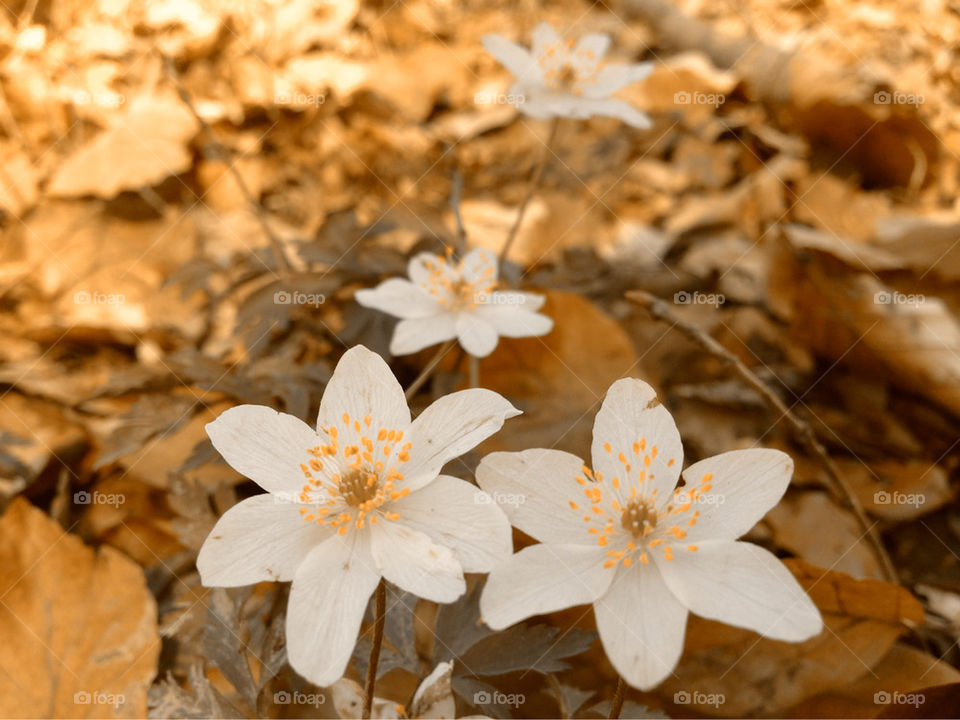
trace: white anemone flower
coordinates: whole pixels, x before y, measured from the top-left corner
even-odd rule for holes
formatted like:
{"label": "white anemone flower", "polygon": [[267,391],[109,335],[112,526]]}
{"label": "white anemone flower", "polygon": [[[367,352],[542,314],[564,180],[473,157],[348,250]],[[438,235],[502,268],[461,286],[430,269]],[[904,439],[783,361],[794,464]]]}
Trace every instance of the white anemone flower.
{"label": "white anemone flower", "polygon": [[525,337],[542,336],[552,329],[553,321],[547,316],[537,312],[546,300],[542,295],[516,291],[497,291],[498,265],[496,255],[490,250],[478,248],[469,252],[456,264],[450,258],[430,253],[420,253],[411,259],[408,266],[409,279],[391,278],[372,289],[359,290],[355,295],[358,303],[400,318],[391,341],[390,352],[395,355],[411,354],[430,346],[456,338],[466,352],[475,357],[485,357],[494,351],[500,337]]}
{"label": "white anemone flower", "polygon": [[515,526],[541,542],[512,556],[490,574],[480,602],[482,617],[492,628],[501,629],[532,615],[592,603],[602,644],[610,661],[627,683],[644,691],[654,687],[672,672],[682,653],[688,612],[754,631],[777,640],[800,642],[820,633],[823,624],[818,610],[785,566],[770,551],[739,540],[785,494],[794,466],[787,454],[773,449],[734,450],[693,464],[682,473],[684,484],[676,488],[683,458],[681,442],[674,421],[649,385],[636,379],[622,379],[612,385],[595,420],[592,448],[593,472],[574,455],[557,450],[535,449],[517,453],[494,453],[485,457],[477,471],[479,485],[494,497],[522,497],[524,502],[502,506]]}
{"label": "white anemone flower", "polygon": [[652,72],[653,63],[625,64],[608,63],[603,59],[611,43],[610,36],[599,34],[586,34],[577,41],[563,39],[548,23],[542,22],[533,30],[531,51],[495,33],[483,37],[484,47],[516,77],[509,94],[517,97],[516,105],[522,113],[541,119],[564,117],[582,119],[600,115],[616,117],[636,128],[648,129],[652,124],[648,116],[623,100],[615,99],[610,96],[630,84],[643,80]]}
{"label": "white anemone flower", "polygon": [[215,447],[233,468],[268,491],[240,502],[222,516],[202,546],[197,563],[204,586],[240,586],[265,581],[292,581],[286,621],[287,652],[292,668],[317,685],[328,686],[342,676],[347,667],[369,599],[382,577],[417,596],[441,603],[452,602],[465,592],[464,572],[484,572],[511,554],[511,531],[505,515],[482,491],[462,480],[439,474],[444,464],[477,445],[519,412],[499,394],[483,389],[463,390],[438,399],[412,421],[403,390],[384,361],[362,345],[345,352],[322,396],[316,431],[296,417],[263,406],[243,405],[226,411],[205,427]]}

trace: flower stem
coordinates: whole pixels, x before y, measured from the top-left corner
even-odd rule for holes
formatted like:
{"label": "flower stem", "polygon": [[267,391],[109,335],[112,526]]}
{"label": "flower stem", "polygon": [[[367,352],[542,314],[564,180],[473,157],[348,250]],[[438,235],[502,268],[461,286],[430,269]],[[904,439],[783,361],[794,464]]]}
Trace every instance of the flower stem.
{"label": "flower stem", "polygon": [[479,387],[479,368],[480,362],[479,358],[468,354],[468,374],[469,382],[468,384],[469,388],[475,388]]}
{"label": "flower stem", "polygon": [[541,150],[537,161],[531,173],[526,193],[518,210],[517,215],[500,252],[498,260],[501,270],[512,244],[515,240],[529,204],[539,187],[543,173],[552,152],[551,147],[555,140],[559,124],[559,117],[554,117],[551,122],[548,137]]}
{"label": "flower stem", "polygon": [[375,592],[375,616],[373,636],[367,671],[364,698],[363,712],[362,716],[363,720],[369,720],[371,716],[377,672],[385,625],[386,603],[386,588],[385,581],[381,578]]}
{"label": "flower stem", "polygon": [[410,400],[429,378],[447,352],[453,348],[457,341],[453,339],[442,345],[405,392],[406,399]]}
{"label": "flower stem", "polygon": [[618,681],[612,703],[610,712],[608,716],[609,719],[615,719],[620,717],[624,701],[625,691],[625,683],[622,677],[618,677]]}

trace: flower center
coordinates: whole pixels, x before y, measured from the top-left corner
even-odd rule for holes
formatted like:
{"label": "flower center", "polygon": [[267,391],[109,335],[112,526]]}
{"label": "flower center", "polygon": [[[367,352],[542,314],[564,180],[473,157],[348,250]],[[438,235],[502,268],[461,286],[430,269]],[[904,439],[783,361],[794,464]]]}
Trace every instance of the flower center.
{"label": "flower center", "polygon": [[410,487],[397,487],[405,480],[401,469],[409,460],[412,443],[403,441],[404,432],[386,428],[375,430],[369,414],[360,419],[342,415],[343,434],[336,424],[318,428],[318,434],[329,439],[330,443],[307,449],[309,460],[299,466],[307,481],[294,501],[316,508],[301,507],[300,513],[305,521],[329,526],[343,536],[352,528],[363,529],[367,522],[374,525],[381,519],[398,520],[400,513],[384,511],[381,506],[409,495]]}
{"label": "flower center", "polygon": [[338,487],[341,497],[349,506],[358,507],[376,498],[379,482],[376,474],[365,472],[361,470],[351,470],[341,478]]}
{"label": "flower center", "polygon": [[463,278],[464,268],[462,262],[455,266],[440,258],[436,261],[426,261],[425,266],[431,272],[426,282],[422,286],[445,310],[453,312],[472,309],[485,301],[496,286],[496,281],[492,279],[495,271],[493,266],[485,267],[474,282]]}
{"label": "flower center", "polygon": [[657,514],[651,505],[643,499],[631,501],[624,510],[621,517],[621,526],[635,538],[640,538],[654,530],[657,523]]}

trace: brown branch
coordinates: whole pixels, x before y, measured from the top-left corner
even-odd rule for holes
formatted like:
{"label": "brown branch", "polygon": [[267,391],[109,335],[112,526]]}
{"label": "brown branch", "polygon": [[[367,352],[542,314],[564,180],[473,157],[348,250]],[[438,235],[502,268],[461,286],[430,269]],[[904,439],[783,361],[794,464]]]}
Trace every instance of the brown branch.
{"label": "brown branch", "polygon": [[831,459],[808,423],[794,414],[772,390],[736,356],[711,337],[695,326],[677,317],[661,299],[643,291],[636,290],[627,292],[626,297],[636,303],[655,319],[669,323],[713,356],[731,366],[752,389],[780,414],[778,421],[786,419],[792,427],[801,442],[821,463],[832,483],[831,489],[837,498],[845,501],[856,517],[874,550],[888,579],[899,584],[898,573],[881,541],[858,499]]}

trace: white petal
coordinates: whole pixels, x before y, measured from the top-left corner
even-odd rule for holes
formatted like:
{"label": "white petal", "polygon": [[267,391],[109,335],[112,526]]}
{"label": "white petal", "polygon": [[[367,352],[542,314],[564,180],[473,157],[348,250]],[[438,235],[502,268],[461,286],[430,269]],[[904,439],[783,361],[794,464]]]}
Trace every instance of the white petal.
{"label": "white petal", "polygon": [[603,568],[605,549],[580,545],[538,544],[523,549],[493,569],[482,592],[480,603],[481,618],[493,629],[500,630],[531,616],[560,610],[593,602],[606,591],[614,577],[616,570]]}
{"label": "white petal", "polygon": [[364,289],[356,292],[355,297],[358,303],[364,306],[376,309],[398,318],[422,318],[437,314],[439,310],[439,305],[432,297],[409,281],[401,278],[391,278],[372,289]]}
{"label": "white petal", "polygon": [[653,63],[648,62],[637,64],[607,64],[597,72],[594,82],[583,85],[583,95],[588,98],[596,99],[608,97],[623,88],[633,83],[644,80],[652,71],[654,67]]}
{"label": "white petal", "polygon": [[507,419],[522,414],[504,398],[495,392],[480,388],[475,388],[457,392],[441,397],[422,412],[412,424],[408,438],[412,444],[409,463],[399,469],[405,476],[403,486],[415,490],[436,478],[442,468],[446,463],[468,451],[499,430]]}
{"label": "white petal", "polygon": [[299,674],[318,686],[328,686],[343,676],[352,655],[368,600],[380,580],[361,534],[352,532],[346,539],[335,534],[313,550],[299,568],[293,580],[287,609],[286,632],[288,657],[291,665]]}
{"label": "white petal", "polygon": [[453,477],[441,475],[431,483],[408,496],[393,503],[390,509],[400,513],[404,524],[426,534],[435,542],[450,548],[465,572],[488,572],[499,562],[509,557],[512,551],[512,533],[508,519],[486,493],[469,483]]}
{"label": "white petal", "polygon": [[[679,434],[672,416],[659,401],[653,388],[645,382],[630,377],[615,382],[608,390],[602,406],[596,417],[593,430],[592,457],[595,471],[600,471],[608,483],[616,476],[619,480],[621,500],[629,496],[630,488],[636,486],[638,474],[644,472],[644,480],[638,485],[638,493],[650,498],[656,490],[657,505],[666,504],[678,479],[683,460],[683,450]],[[618,457],[621,453],[631,468],[629,475]],[[635,454],[635,443],[639,452]],[[607,452],[606,443],[611,447]]]}
{"label": "white petal", "polygon": [[537,59],[544,55],[547,49],[560,43],[562,39],[548,23],[544,22],[540,22],[534,29],[532,33],[532,54]]}
{"label": "white petal", "polygon": [[489,53],[517,78],[530,79],[536,79],[540,77],[539,69],[531,53],[524,47],[509,40],[498,34],[487,34],[482,39],[482,43]]}
{"label": "white petal", "polygon": [[[368,432],[363,426],[365,417],[370,415],[372,432],[376,434],[379,428],[406,430],[410,422],[410,415],[403,389],[384,360],[377,354],[362,346],[354,346],[341,357],[323,393],[317,423],[319,428],[335,425],[348,436],[354,436],[353,422],[361,422],[361,432]],[[343,423],[345,413],[348,417],[348,423]]]}
{"label": "white petal", "polygon": [[474,283],[478,281],[491,282],[496,282],[498,275],[498,259],[494,252],[486,248],[478,247],[468,252],[461,261],[463,280],[469,283]]}
{"label": "white petal", "polygon": [[573,50],[573,54],[578,63],[595,67],[604,56],[608,50],[611,43],[611,39],[609,35],[594,33],[583,35],[579,40]]}
{"label": "white petal", "polygon": [[751,543],[717,541],[698,545],[698,551],[677,550],[672,561],[667,561],[659,554],[654,554],[655,561],[670,589],[679,600],[697,615],[754,631],[773,639],[800,642],[816,635],[822,630],[822,620],[819,611],[787,568],[771,553]]}
{"label": "white petal", "polygon": [[313,457],[306,452],[320,443],[316,432],[300,419],[265,406],[242,405],[227,410],[206,426],[207,433],[216,449],[233,468],[268,491],[276,493],[292,493],[300,490],[304,483],[304,475],[299,466]]}
{"label": "white petal", "polygon": [[497,332],[492,324],[484,319],[480,314],[473,312],[462,312],[457,315],[456,324],[457,334],[461,345],[467,353],[479,358],[485,357],[495,350],[498,340]]}
{"label": "white petal", "polygon": [[402,515],[400,520],[390,521],[382,519],[376,524],[370,526],[371,550],[378,569],[386,579],[403,589],[425,599],[441,603],[453,602],[465,592],[466,586],[461,567],[450,549],[435,543],[424,533],[402,524]]}
{"label": "white petal", "polygon": [[578,475],[582,476],[583,463],[581,459],[563,451],[548,449],[532,449],[521,452],[497,452],[485,455],[476,470],[477,482],[505,512],[513,525],[530,536],[547,543],[573,543],[595,546],[596,538],[588,533],[582,510],[574,509],[569,503],[578,503],[581,508],[585,506],[584,489],[574,480]]}
{"label": "white petal", "polygon": [[520,291],[510,291],[512,294],[519,295],[524,297],[524,301],[522,304],[524,309],[533,312],[540,310],[546,301],[546,296],[542,294]]}
{"label": "white petal", "polygon": [[635,564],[629,568],[620,568],[611,588],[594,605],[598,629],[604,649],[613,666],[629,685],[644,691],[650,690],[664,680],[676,667],[683,649],[687,610],[668,589],[654,564]]}
{"label": "white petal", "polygon": [[390,346],[390,353],[396,356],[411,354],[431,346],[456,338],[457,334],[455,325],[456,315],[444,311],[431,317],[402,320],[396,325]]}
{"label": "white petal", "polygon": [[733,540],[745,534],[782,498],[789,485],[794,465],[789,455],[778,450],[757,448],[732,451],[702,460],[688,467],[682,474],[686,487],[703,487],[705,479],[711,488],[708,492],[700,494],[693,508],[700,513],[696,526],[688,529],[687,541],[720,539]]}
{"label": "white petal", "polygon": [[230,508],[218,521],[204,542],[197,559],[197,567],[204,585],[210,587],[233,587],[253,584],[264,581],[291,581],[299,565],[311,550],[330,536],[331,530],[304,520],[299,511],[304,506],[280,501],[269,493],[246,499]]}
{"label": "white petal", "polygon": [[516,338],[527,337],[538,337],[549,333],[553,327],[553,320],[549,317],[540,313],[530,312],[525,309],[513,306],[484,305],[477,308],[474,312],[478,313],[493,326],[499,336]]}

